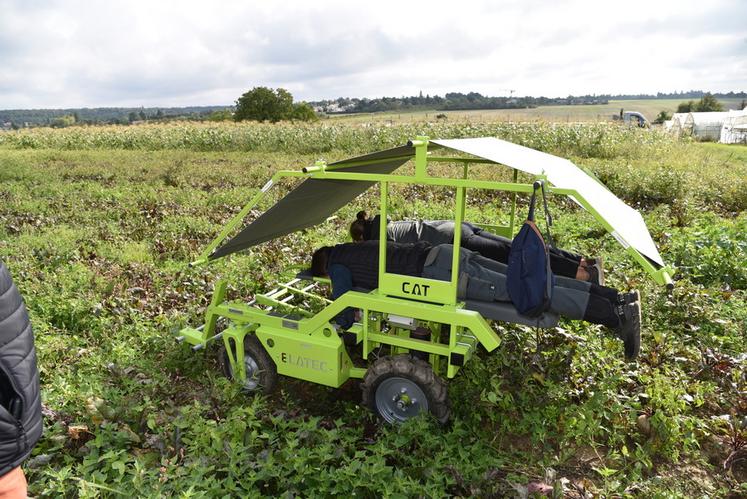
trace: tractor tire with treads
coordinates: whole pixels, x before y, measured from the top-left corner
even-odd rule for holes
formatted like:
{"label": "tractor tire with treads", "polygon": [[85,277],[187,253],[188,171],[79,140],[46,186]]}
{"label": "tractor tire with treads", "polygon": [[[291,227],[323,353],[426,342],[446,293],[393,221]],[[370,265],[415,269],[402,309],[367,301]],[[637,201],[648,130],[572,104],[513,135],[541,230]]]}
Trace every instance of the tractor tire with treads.
{"label": "tractor tire with treads", "polygon": [[450,413],[446,383],[434,373],[432,367],[425,361],[405,355],[387,356],[375,361],[368,369],[361,385],[363,405],[368,407],[381,418],[390,423],[401,423],[424,412],[429,412],[443,425],[448,421]]}

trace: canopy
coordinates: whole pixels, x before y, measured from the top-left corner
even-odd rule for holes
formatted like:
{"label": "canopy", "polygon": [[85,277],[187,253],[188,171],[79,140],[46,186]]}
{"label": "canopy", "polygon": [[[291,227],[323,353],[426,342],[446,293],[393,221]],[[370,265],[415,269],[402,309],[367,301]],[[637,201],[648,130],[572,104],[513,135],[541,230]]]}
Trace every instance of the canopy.
{"label": "canopy", "polygon": [[[459,151],[492,161],[535,175],[544,175],[555,187],[575,190],[613,229],[612,235],[625,247],[631,246],[659,266],[665,265],[639,212],[627,205],[600,183],[568,160],[529,148],[494,138],[473,138],[471,139],[436,140],[430,141],[446,148]],[[574,201],[581,205],[580,201],[571,196]]]}
{"label": "canopy", "polygon": [[[636,210],[628,206],[596,180],[568,160],[495,138],[474,138],[470,139],[430,140],[429,150],[445,148],[465,153],[502,164],[533,175],[544,175],[555,187],[575,190],[613,229],[612,234],[624,247],[631,246],[660,267],[664,264],[641,216]],[[318,224],[371,187],[375,182],[308,178],[232,239],[213,252],[208,258],[215,259],[275,238]],[[330,164],[327,168],[354,173],[389,174],[414,156],[415,148],[408,145],[353,158]],[[350,166],[346,165],[377,160],[376,164]]]}
{"label": "canopy", "polygon": [[[213,260],[227,255],[323,222],[328,217],[371,187],[375,182],[339,180],[324,180],[308,178],[233,238],[214,251],[208,258]],[[332,163],[327,167],[339,167],[358,162],[391,159],[391,161],[367,165],[352,166],[345,168],[345,172],[362,173],[389,174],[406,162],[414,155],[414,148],[410,146],[403,146]]]}

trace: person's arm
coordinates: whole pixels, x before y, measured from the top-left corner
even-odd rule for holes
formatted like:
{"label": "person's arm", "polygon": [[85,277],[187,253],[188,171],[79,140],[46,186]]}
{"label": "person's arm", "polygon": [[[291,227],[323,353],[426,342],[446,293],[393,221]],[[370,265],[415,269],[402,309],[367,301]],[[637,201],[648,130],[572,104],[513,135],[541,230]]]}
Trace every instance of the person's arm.
{"label": "person's arm", "polygon": [[[329,266],[328,273],[332,286],[332,298],[335,300],[353,288],[352,275],[349,269],[343,265],[339,264],[333,264]],[[345,330],[349,329],[353,324],[355,320],[355,312],[353,308],[348,307],[335,317],[335,321],[339,326]]]}

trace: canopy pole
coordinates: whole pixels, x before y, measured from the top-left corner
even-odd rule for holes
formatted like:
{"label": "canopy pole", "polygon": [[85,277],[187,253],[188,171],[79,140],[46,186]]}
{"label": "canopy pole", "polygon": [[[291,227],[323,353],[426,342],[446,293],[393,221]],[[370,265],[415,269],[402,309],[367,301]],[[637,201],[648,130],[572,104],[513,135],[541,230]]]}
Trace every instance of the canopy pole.
{"label": "canopy pole", "polygon": [[[517,192],[513,190],[512,197],[512,201],[510,217],[509,228],[510,233],[508,237],[511,238],[514,236],[514,229],[515,219],[517,200]],[[513,183],[517,183],[518,179],[518,170],[513,168]]]}
{"label": "canopy pole", "polygon": [[252,198],[244,207],[241,211],[228,222],[220,233],[203,251],[200,255],[197,260],[193,261],[189,266],[195,266],[207,263],[210,255],[243,220],[252,208],[254,208],[258,203],[283,174],[282,172],[276,172],[271,178]]}
{"label": "canopy pole", "polygon": [[466,187],[458,187],[456,190],[456,201],[454,223],[454,231],[452,259],[451,274],[451,285],[455,302],[458,298],[457,293],[458,286],[459,267],[462,227],[462,223],[464,218],[466,191]]}
{"label": "canopy pole", "polygon": [[419,179],[424,179],[427,175],[427,156],[428,136],[417,136],[415,140],[408,141],[408,145],[415,148],[415,166],[416,170],[415,177]]}
{"label": "canopy pole", "polygon": [[379,266],[378,270],[379,276],[379,284],[381,284],[384,275],[386,271],[386,260],[387,238],[388,212],[388,182],[382,181],[380,184],[380,202],[379,241]]}

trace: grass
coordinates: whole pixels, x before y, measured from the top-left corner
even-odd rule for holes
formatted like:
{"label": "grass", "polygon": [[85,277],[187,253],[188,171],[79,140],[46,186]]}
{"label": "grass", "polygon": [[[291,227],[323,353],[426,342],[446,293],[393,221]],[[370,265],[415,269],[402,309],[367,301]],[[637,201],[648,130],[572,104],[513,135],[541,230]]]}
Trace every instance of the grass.
{"label": "grass", "polygon": [[[598,175],[622,198],[641,209],[665,260],[679,266],[673,293],[655,286],[614,241],[569,203],[553,203],[559,245],[603,256],[612,286],[642,289],[645,328],[641,359],[632,365],[622,361],[622,344],[596,326],[566,320],[549,332],[497,323],[504,344],[493,354],[481,353],[449,386],[454,423],[442,429],[424,417],[397,428],[379,426],[363,407],[355,381],[335,390],[285,378],[274,396],[247,398],[217,373],[214,351],[195,354],[174,344],[172,333],[187,323],[198,324],[217,276],[232,276],[230,295],[246,297],[273,284],[282,268],[307,261],[314,247],[340,239],[357,209],[374,207],[378,194],[369,192],[328,223],[196,270],[185,266],[221,227],[278,168],[299,168],[323,156],[330,161],[361,152],[360,147],[391,146],[414,129],[372,126],[355,133],[340,127],[322,149],[310,147],[323,131],[299,126],[295,140],[291,126],[260,127],[255,147],[243,148],[243,127],[229,128],[235,141],[203,151],[189,144],[206,129],[161,130],[137,147],[48,142],[41,130],[35,149],[11,141],[0,148],[0,256],[9,266],[28,303],[35,329],[46,413],[46,432],[26,466],[31,494],[43,497],[214,496],[506,496],[522,485],[544,481],[579,497],[581,489],[600,496],[679,497],[747,494],[747,470],[738,453],[746,438],[747,305],[745,163],[746,148],[678,142],[644,132],[602,128],[455,124],[434,130],[459,136],[495,133],[568,157]],[[450,192],[401,189],[395,190],[397,215],[436,218],[448,212]],[[469,218],[505,211],[507,199],[475,194]],[[114,129],[79,130],[80,141]]]}

